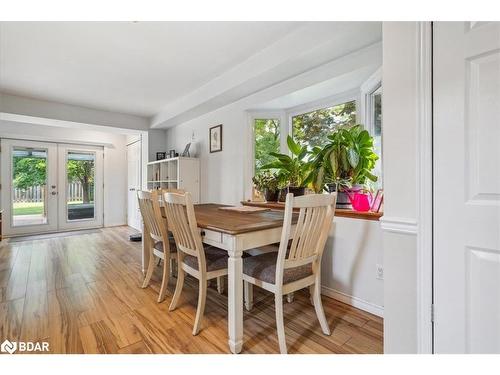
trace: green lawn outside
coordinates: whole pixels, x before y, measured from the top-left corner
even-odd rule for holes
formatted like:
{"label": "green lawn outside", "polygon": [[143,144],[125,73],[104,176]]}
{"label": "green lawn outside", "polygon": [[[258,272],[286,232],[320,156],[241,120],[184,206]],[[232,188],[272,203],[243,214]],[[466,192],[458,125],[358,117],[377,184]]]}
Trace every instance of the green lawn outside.
{"label": "green lawn outside", "polygon": [[13,214],[16,216],[24,215],[28,215],[43,214],[43,202],[20,202],[18,203],[14,203],[13,206]]}
{"label": "green lawn outside", "polygon": [[[26,215],[34,215],[39,214],[39,215],[43,214],[43,202],[20,202],[18,203],[14,203],[13,206],[13,215],[17,216]],[[70,203],[71,204],[80,204],[83,202],[81,201],[75,201]]]}

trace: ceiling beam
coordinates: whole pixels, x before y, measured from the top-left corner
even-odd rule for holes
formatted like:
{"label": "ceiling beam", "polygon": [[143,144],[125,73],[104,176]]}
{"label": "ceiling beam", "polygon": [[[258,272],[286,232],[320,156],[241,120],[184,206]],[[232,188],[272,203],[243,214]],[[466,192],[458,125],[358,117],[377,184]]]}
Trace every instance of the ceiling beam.
{"label": "ceiling beam", "polygon": [[228,71],[189,94],[170,103],[156,115],[152,117],[151,128],[165,128],[174,126],[234,102],[321,66],[338,59],[345,55],[371,45],[380,41],[380,27],[379,23],[361,22],[339,23],[306,24]]}

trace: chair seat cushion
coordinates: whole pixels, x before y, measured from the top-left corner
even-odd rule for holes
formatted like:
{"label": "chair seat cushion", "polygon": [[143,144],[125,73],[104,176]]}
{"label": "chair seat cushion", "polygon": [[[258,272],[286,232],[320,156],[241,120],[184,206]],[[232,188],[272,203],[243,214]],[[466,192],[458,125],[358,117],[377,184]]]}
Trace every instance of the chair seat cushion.
{"label": "chair seat cushion", "polygon": [[[250,257],[243,259],[243,273],[249,276],[271,284],[275,284],[277,258],[278,254],[277,252],[272,252]],[[283,284],[285,284],[302,279],[308,276],[312,275],[312,264],[308,264],[302,266],[285,269],[283,276]]]}
{"label": "chair seat cushion", "polygon": [[[170,252],[173,253],[177,251],[177,250],[174,238],[170,236],[169,237]],[[161,241],[159,241],[155,243],[154,248],[157,250],[161,252],[163,252],[163,242]]]}
{"label": "chair seat cushion", "polygon": [[[208,272],[224,269],[228,268],[228,256],[227,251],[219,249],[215,247],[206,247],[205,250],[205,255],[207,271]],[[190,255],[186,255],[184,259],[184,263],[190,267],[194,269],[198,270],[198,259],[195,257]]]}

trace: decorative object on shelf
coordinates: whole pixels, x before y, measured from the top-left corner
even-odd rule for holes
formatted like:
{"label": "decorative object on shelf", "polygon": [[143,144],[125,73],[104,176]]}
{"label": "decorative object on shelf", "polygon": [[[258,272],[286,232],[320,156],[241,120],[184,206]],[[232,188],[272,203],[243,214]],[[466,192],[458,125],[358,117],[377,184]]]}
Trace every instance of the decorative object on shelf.
{"label": "decorative object on shelf", "polygon": [[166,152],[157,152],[156,155],[156,160],[162,160],[166,158]]}
{"label": "decorative object on shelf", "polygon": [[279,190],[278,185],[279,182],[277,174],[267,170],[257,173],[252,179],[256,189],[261,192],[264,196],[266,201],[271,202],[276,202],[278,198],[278,194]]}
{"label": "decorative object on shelf", "polygon": [[190,144],[190,156],[193,157],[197,157],[198,149],[198,144],[195,138],[194,131],[192,133]]}
{"label": "decorative object on shelf", "polygon": [[379,189],[376,194],[374,199],[373,200],[371,208],[371,211],[376,213],[380,212],[383,202],[383,195],[384,197],[383,190],[381,189]]}
{"label": "decorative object on shelf", "polygon": [[289,135],[287,138],[287,144],[292,156],[285,154],[272,152],[268,154],[275,156],[276,160],[261,167],[261,169],[275,169],[281,182],[285,182],[288,187],[288,192],[292,193],[296,196],[304,195],[311,171],[311,163],[307,162],[307,157],[309,154],[307,146],[301,146],[292,139]]}
{"label": "decorative object on shelf", "polygon": [[329,141],[323,148],[319,147],[315,147],[312,151],[312,172],[310,176],[310,181],[316,192],[320,192],[325,189],[325,184],[330,192],[337,191],[337,208],[349,208],[351,204],[346,191],[356,191],[360,189],[366,189],[369,181],[376,182],[378,178],[371,173],[375,166],[375,163],[378,158],[374,151],[373,142],[373,138],[369,135],[368,131],[364,130],[362,125],[359,124],[351,127],[340,127],[333,131],[328,137]]}
{"label": "decorative object on shelf", "polygon": [[176,154],[175,149],[171,149],[169,152],[169,157],[172,158],[176,157]]}
{"label": "decorative object on shelf", "polygon": [[185,147],[183,152],[181,156],[184,157],[190,157],[190,152],[189,152],[191,144],[192,143],[188,143]]}
{"label": "decorative object on shelf", "polygon": [[210,153],[213,153],[222,151],[222,124],[209,128],[209,149]]}

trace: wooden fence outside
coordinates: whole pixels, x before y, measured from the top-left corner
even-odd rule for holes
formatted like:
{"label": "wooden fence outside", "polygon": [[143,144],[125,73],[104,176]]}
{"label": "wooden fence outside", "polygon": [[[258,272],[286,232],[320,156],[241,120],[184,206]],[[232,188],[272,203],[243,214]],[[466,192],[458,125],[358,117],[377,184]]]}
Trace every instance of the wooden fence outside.
{"label": "wooden fence outside", "polygon": [[[19,203],[23,202],[27,203],[36,202],[43,202],[44,198],[45,186],[33,186],[27,189],[22,189],[14,188],[13,195],[13,203]],[[68,202],[81,201],[83,200],[83,191],[82,184],[77,182],[68,184]],[[93,189],[91,189],[91,197],[93,194]]]}

